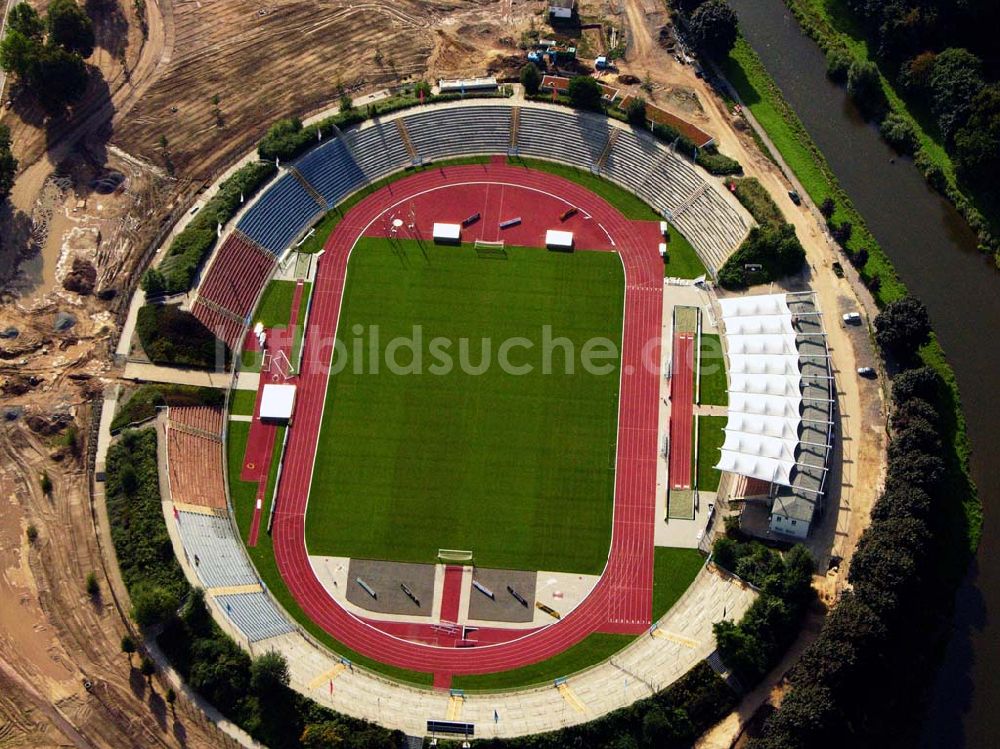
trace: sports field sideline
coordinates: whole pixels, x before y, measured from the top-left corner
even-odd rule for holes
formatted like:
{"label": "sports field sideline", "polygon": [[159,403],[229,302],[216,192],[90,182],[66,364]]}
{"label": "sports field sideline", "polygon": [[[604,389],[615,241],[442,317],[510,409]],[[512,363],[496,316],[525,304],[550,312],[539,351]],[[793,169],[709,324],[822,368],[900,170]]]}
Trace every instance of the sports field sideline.
{"label": "sports field sideline", "polygon": [[[306,540],[310,554],[432,562],[439,548],[472,549],[477,565],[599,574],[607,558],[611,533],[620,356],[599,360],[607,374],[586,373],[580,365],[585,342],[600,336],[620,351],[624,284],[621,259],[611,252],[556,253],[538,249],[506,248],[504,258],[483,258],[471,247],[439,247],[427,242],[363,238],[354,249],[349,265],[337,337],[347,353],[342,369],[330,377],[307,513]],[[401,335],[413,340],[414,326],[421,326],[421,374],[393,374],[385,365],[386,345]],[[566,337],[574,349],[574,373],[566,373],[564,348],[556,348],[551,357],[553,374],[543,374],[543,325],[551,325],[550,338]],[[455,365],[449,374],[433,374],[430,341],[438,336],[452,342],[449,351]],[[534,367],[528,374],[511,374],[496,364],[500,343],[521,336],[533,345],[510,348],[509,363]],[[474,366],[482,360],[484,338],[490,339],[490,366],[481,374],[468,373],[459,364],[459,340],[467,339],[468,361]],[[380,368],[375,374],[368,360],[372,326],[378,326]],[[409,346],[396,346],[394,361],[417,368]],[[359,339],[365,346],[363,368],[350,355]]]}

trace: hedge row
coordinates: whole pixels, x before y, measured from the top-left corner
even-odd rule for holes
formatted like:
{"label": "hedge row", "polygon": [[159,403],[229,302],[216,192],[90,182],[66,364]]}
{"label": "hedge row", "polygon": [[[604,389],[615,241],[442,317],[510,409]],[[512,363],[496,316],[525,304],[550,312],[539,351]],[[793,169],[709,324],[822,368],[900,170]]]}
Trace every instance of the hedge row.
{"label": "hedge row", "polygon": [[250,199],[256,192],[276,171],[275,164],[268,162],[254,162],[243,167],[221,183],[217,192],[179,234],[175,237],[159,267],[146,272],[142,285],[148,296],[182,293],[190,290],[199,269],[216,244],[218,224],[224,224],[237,213],[243,201]]}
{"label": "hedge row", "polygon": [[113,541],[125,583],[133,602],[133,615],[143,627],[163,626],[157,642],[187,683],[253,738],[275,749],[314,749],[336,746],[346,749],[400,749],[405,736],[322,707],[289,688],[287,663],[281,655],[269,652],[252,659],[214,623],[206,607],[203,591],[189,587],[175,558],[164,519],[158,485],[156,430],[128,430],[108,451],[106,498]]}

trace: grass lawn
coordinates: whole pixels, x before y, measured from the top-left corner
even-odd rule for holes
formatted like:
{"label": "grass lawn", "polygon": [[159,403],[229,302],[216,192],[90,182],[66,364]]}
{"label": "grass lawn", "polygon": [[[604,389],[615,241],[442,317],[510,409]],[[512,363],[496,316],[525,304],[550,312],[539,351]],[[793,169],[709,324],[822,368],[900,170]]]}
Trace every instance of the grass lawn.
{"label": "grass lawn", "polygon": [[727,421],[727,416],[702,416],[697,416],[698,436],[696,451],[697,463],[696,467],[697,477],[697,488],[701,491],[714,491],[718,489],[721,473],[714,468],[719,458],[719,451],[725,439],[724,427]]}
{"label": "grass lawn", "polygon": [[[344,646],[313,622],[297,604],[277,569],[271,537],[266,531],[266,520],[270,511],[284,431],[282,427],[276,434],[268,487],[263,508],[262,525],[257,547],[247,547],[247,551],[261,579],[274,597],[295,620],[315,638],[336,653],[359,665],[401,681],[428,687],[432,684],[433,675],[394,667],[364,656]],[[239,480],[250,424],[245,422],[230,422],[227,449],[230,489],[235,518],[244,544],[248,536],[257,492],[257,484]]]}
{"label": "grass lawn", "polygon": [[728,402],[727,382],[722,344],[719,335],[702,333],[700,342],[698,379],[699,387],[699,404],[727,406]]}
{"label": "grass lawn", "polygon": [[[308,548],[314,554],[432,563],[439,548],[473,549],[478,565],[598,574],[608,554],[612,514],[623,287],[620,258],[611,253],[555,253],[537,249],[509,248],[506,260],[481,259],[471,247],[454,248],[403,242],[396,249],[385,239],[362,239],[351,254],[338,337],[351,352],[355,326],[378,326],[381,348],[398,336],[413,337],[413,325],[421,325],[420,374],[393,374],[385,363],[391,348],[384,348],[378,373],[357,374],[351,361],[330,379],[306,523]],[[600,363],[607,373],[585,373],[581,364],[584,343],[601,336],[614,354]],[[574,372],[568,374],[563,346],[544,356],[544,326],[552,326],[547,338],[565,337],[576,353]],[[529,373],[509,374],[497,363],[503,342],[520,336],[523,341],[508,354],[511,365],[533,367]],[[452,343],[445,353],[455,364],[451,372],[441,375],[441,359],[432,339],[439,336]],[[402,366],[417,366],[411,350],[404,348],[393,357]],[[486,355],[493,364],[475,375],[466,364],[478,365]],[[546,358],[552,373],[543,373]]]}
{"label": "grass lawn", "polygon": [[460,675],[453,676],[452,687],[458,689],[487,691],[516,688],[545,683],[561,677],[565,677],[606,660],[635,640],[633,636],[612,634],[593,633],[576,645],[549,659],[516,669],[488,674]]}
{"label": "grass lawn", "polygon": [[882,304],[905,295],[905,289],[884,251],[871,234],[864,221],[840,185],[826,159],[812,140],[802,123],[774,83],[760,59],[746,40],[740,37],[731,53],[721,66],[725,75],[765,131],[784,160],[795,174],[814,203],[819,206],[827,196],[834,199],[837,208],[831,220],[838,224],[849,220],[854,227],[850,247],[866,247],[869,251],[869,258],[864,270],[865,276],[879,275],[881,286],[875,296]]}
{"label": "grass lawn", "polygon": [[687,589],[704,564],[704,558],[697,549],[656,547],[654,557],[653,618],[654,623],[663,617]]}
{"label": "grass lawn", "polygon": [[255,407],[257,392],[256,390],[232,390],[229,403],[230,414],[241,415],[252,415]]}
{"label": "grass lawn", "polygon": [[668,244],[668,257],[664,267],[664,276],[678,278],[693,279],[708,272],[692,245],[672,224],[670,230],[670,240]]}

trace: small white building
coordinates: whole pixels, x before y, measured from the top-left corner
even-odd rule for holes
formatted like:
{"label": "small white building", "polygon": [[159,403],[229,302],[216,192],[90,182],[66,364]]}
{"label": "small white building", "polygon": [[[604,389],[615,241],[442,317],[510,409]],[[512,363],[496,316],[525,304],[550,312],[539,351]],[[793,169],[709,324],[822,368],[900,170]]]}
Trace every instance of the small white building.
{"label": "small white building", "polygon": [[549,11],[550,17],[560,19],[571,19],[575,8],[576,0],[549,0]]}
{"label": "small white building", "polygon": [[433,223],[433,239],[435,243],[452,244],[459,244],[461,240],[461,225],[448,223]]}
{"label": "small white building", "polygon": [[293,412],[296,390],[296,386],[289,384],[269,384],[264,384],[261,400],[259,416],[262,421],[273,421],[286,422],[290,420]]}
{"label": "small white building", "polygon": [[547,230],[545,242],[548,249],[562,250],[567,251],[573,249],[574,236],[572,232],[557,230]]}

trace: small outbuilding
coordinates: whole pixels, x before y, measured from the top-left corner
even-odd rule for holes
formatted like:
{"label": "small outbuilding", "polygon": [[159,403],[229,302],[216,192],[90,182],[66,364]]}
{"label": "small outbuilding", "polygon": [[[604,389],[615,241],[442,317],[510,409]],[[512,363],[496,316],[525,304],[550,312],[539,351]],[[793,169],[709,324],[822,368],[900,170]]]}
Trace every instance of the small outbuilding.
{"label": "small outbuilding", "polygon": [[452,244],[459,244],[461,239],[461,224],[441,223],[433,223],[433,239],[435,243]]}
{"label": "small outbuilding", "polygon": [[547,230],[546,235],[546,246],[548,249],[569,251],[573,249],[574,237],[572,232],[557,230]]}
{"label": "small outbuilding", "polygon": [[275,422],[286,422],[290,420],[293,412],[296,392],[296,386],[289,384],[264,384],[262,393],[259,416],[262,421]]}
{"label": "small outbuilding", "polygon": [[576,4],[576,0],[549,0],[549,14],[551,18],[554,18],[567,20],[572,18]]}

